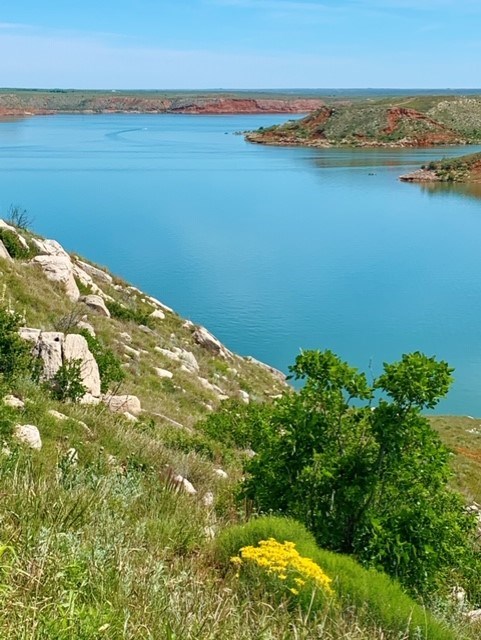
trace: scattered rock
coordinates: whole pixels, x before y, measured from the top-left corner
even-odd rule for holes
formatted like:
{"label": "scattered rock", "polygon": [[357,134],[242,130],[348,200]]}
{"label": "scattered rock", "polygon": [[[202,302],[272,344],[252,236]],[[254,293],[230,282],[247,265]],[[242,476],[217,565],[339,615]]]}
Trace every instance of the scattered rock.
{"label": "scattered rock", "polygon": [[132,342],[132,338],[129,333],[123,332],[119,334],[119,338],[120,338],[125,342]]}
{"label": "scattered rock", "polygon": [[39,431],[37,427],[33,425],[15,425],[13,433],[14,437],[20,442],[28,446],[33,449],[38,450],[42,449],[42,443]]}
{"label": "scattered rock", "polygon": [[52,409],[48,411],[48,414],[60,421],[65,421],[69,419],[67,416],[53,409]]}
{"label": "scattered rock", "polygon": [[151,296],[146,296],[147,300],[151,302],[154,306],[156,306],[165,311],[170,313],[174,313],[174,311],[169,307],[155,298]]}
{"label": "scattered rock", "polygon": [[127,345],[124,345],[124,349],[125,353],[131,357],[138,359],[140,359],[140,351],[133,348]]}
{"label": "scattered rock", "polygon": [[138,328],[143,332],[150,335],[155,335],[155,331],[154,331],[149,327],[145,325],[139,325]]}
{"label": "scattered rock", "polygon": [[98,287],[89,274],[88,274],[76,264],[74,262],[73,267],[73,271],[74,275],[80,282],[84,287],[88,287],[91,291],[93,295],[94,294],[102,296],[104,295],[101,289]]}
{"label": "scattered rock", "polygon": [[74,278],[73,271],[73,265],[68,255],[40,255],[33,258],[31,262],[33,264],[39,265],[48,279],[52,281],[61,283],[64,285],[67,296],[73,301],[77,301],[80,297],[80,293]]}
{"label": "scattered rock", "polygon": [[223,396],[225,395],[222,389],[216,385],[211,383],[205,378],[198,376],[198,380],[202,387],[218,396]]}
{"label": "scattered rock", "polygon": [[212,507],[214,503],[214,494],[210,491],[205,493],[202,499],[203,505],[208,508]]}
{"label": "scattered rock", "polygon": [[25,404],[22,400],[12,395],[8,395],[3,398],[3,401],[5,405],[10,407],[19,409],[24,408]]}
{"label": "scattered rock", "polygon": [[[113,281],[112,276],[102,270],[87,263],[77,259],[76,261],[80,268],[94,277],[110,285]],[[119,288],[122,289],[122,287]]]}
{"label": "scattered rock", "polygon": [[87,331],[92,337],[95,337],[96,335],[94,327],[89,323],[83,320],[80,320],[77,324],[78,329],[83,329]]}
{"label": "scattered rock", "polygon": [[165,318],[165,313],[162,311],[158,309],[157,309],[151,313],[149,317],[153,318],[154,319],[164,320]]}
{"label": "scattered rock", "polygon": [[123,414],[125,418],[129,420],[131,422],[138,422],[138,418],[134,415],[127,411],[126,410]]}
{"label": "scattered rock", "polygon": [[116,396],[105,396],[104,401],[111,411],[117,413],[125,413],[127,412],[136,416],[142,412],[140,401],[135,395],[118,395]]}
{"label": "scattered rock", "polygon": [[286,385],[286,375],[280,371],[271,366],[256,359],[251,356],[247,356],[246,360],[256,365],[269,372],[281,382]]}
{"label": "scattered rock", "polygon": [[222,479],[228,479],[228,475],[224,470],[220,468],[213,469],[216,476]]}
{"label": "scattered rock", "polygon": [[481,621],[481,609],[475,609],[477,610],[472,610],[466,613],[466,617],[470,623],[477,623]]}
{"label": "scattered rock", "polygon": [[155,367],[154,369],[157,375],[161,378],[165,378],[172,379],[173,377],[173,373],[165,369]]}
{"label": "scattered rock", "polygon": [[13,261],[12,257],[11,257],[2,241],[0,239],[0,257],[9,261]]}
{"label": "scattered rock", "polygon": [[105,304],[104,300],[98,295],[91,294],[91,295],[82,296],[80,299],[83,302],[92,310],[100,315],[107,317],[111,317],[111,315]]}
{"label": "scattered rock", "polygon": [[241,399],[245,404],[249,404],[250,400],[250,395],[245,391],[241,389],[239,391],[239,396]]}
{"label": "scattered rock", "polygon": [[206,538],[212,540],[215,538],[216,534],[216,528],[212,525],[208,526],[204,526],[204,534]]}
{"label": "scattered rock", "polygon": [[212,334],[208,330],[201,326],[195,328],[193,335],[194,341],[200,346],[204,348],[213,354],[220,356],[225,358],[232,355],[230,351]]}
{"label": "scattered rock", "polygon": [[197,492],[193,485],[185,478],[181,475],[174,475],[172,479],[175,485],[180,488],[189,495],[196,495]]}

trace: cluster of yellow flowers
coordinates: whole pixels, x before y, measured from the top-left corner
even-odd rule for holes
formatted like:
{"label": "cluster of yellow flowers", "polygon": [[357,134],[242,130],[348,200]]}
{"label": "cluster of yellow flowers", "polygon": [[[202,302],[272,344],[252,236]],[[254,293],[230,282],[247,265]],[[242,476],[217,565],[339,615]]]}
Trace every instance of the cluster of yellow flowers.
{"label": "cluster of yellow flowers", "polygon": [[260,541],[258,547],[248,546],[241,548],[239,556],[231,557],[231,562],[240,569],[243,564],[251,563],[265,570],[267,574],[275,576],[281,581],[286,581],[286,585],[291,593],[297,596],[302,588],[316,588],[321,590],[327,595],[333,595],[333,591],[330,585],[332,581],[316,563],[308,558],[301,556],[295,548],[295,543],[289,542],[280,543],[273,538]]}

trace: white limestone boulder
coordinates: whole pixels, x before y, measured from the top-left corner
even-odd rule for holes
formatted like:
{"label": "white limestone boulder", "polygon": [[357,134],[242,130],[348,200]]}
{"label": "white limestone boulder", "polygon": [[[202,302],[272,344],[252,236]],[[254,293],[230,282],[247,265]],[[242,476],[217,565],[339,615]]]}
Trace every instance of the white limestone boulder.
{"label": "white limestone boulder", "polygon": [[173,378],[173,373],[165,369],[164,369],[156,367],[154,369],[156,373],[160,378],[164,378],[171,379]]}
{"label": "white limestone boulder", "polygon": [[31,263],[40,266],[48,279],[54,282],[58,282],[64,285],[67,296],[73,301],[77,301],[80,297],[80,293],[73,274],[73,266],[69,255],[40,255],[33,258]]}
{"label": "white limestone boulder", "polygon": [[60,256],[69,257],[68,254],[61,245],[57,241],[49,239],[32,238],[32,243],[37,249],[41,254],[53,256]]}
{"label": "white limestone boulder", "polygon": [[88,273],[91,276],[107,284],[111,285],[114,279],[109,274],[102,270],[81,260],[77,259],[76,263],[83,271]]}
{"label": "white limestone boulder", "polygon": [[125,413],[127,412],[137,417],[142,412],[140,400],[135,395],[117,395],[113,396],[104,396],[104,402],[113,413]]}
{"label": "white limestone boulder", "polygon": [[10,394],[4,397],[3,400],[4,405],[12,408],[21,409],[25,407],[25,403],[20,399]]}
{"label": "white limestone boulder", "polygon": [[26,445],[31,448],[37,450],[41,450],[42,446],[41,436],[37,427],[33,425],[17,425],[14,427],[13,434],[14,438],[19,442]]}
{"label": "white limestone boulder", "polygon": [[0,239],[0,258],[9,261],[13,261],[12,257],[11,257],[6,248],[3,242]]}
{"label": "white limestone boulder", "polygon": [[89,295],[83,296],[79,299],[85,304],[93,311],[98,314],[107,317],[111,317],[110,313],[106,306],[104,300],[98,295],[93,294]]}
{"label": "white limestone boulder", "polygon": [[200,326],[195,328],[193,335],[194,341],[200,346],[204,348],[211,353],[225,358],[232,355],[230,351],[212,334],[204,327]]}
{"label": "white limestone boulder", "polygon": [[165,313],[159,309],[155,309],[150,315],[151,318],[155,319],[164,320],[165,318]]}

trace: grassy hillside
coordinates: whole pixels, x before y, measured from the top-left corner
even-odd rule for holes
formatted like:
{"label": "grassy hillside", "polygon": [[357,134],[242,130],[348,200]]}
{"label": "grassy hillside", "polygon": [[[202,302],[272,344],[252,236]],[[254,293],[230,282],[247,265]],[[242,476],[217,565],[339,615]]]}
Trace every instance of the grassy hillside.
{"label": "grassy hillside", "polygon": [[453,158],[445,158],[438,161],[433,161],[419,170],[399,177],[401,180],[407,182],[432,182],[455,183],[477,183],[481,182],[481,153],[475,153]]}
{"label": "grassy hillside", "polygon": [[367,146],[425,146],[443,144],[477,143],[481,138],[481,97],[442,96],[419,96],[330,103],[301,120],[249,133],[245,136],[249,141],[266,144],[313,146],[340,146],[344,145]]}
{"label": "grassy hillside", "polygon": [[[33,381],[29,375],[0,376],[0,638],[7,640],[165,639],[169,640],[262,639],[394,640],[479,638],[479,628],[467,623],[460,609],[450,602],[438,603],[437,620],[412,601],[386,576],[361,569],[353,560],[318,550],[307,533],[291,522],[263,522],[235,530],[230,527],[245,523],[251,506],[236,499],[244,458],[251,455],[248,434],[231,441],[205,429],[201,420],[226,403],[235,407],[238,415],[269,402],[280,393],[291,392],[276,372],[229,352],[225,347],[201,346],[194,326],[104,269],[91,271],[92,283],[75,282],[83,296],[99,290],[112,316],[101,316],[79,300],[68,299],[64,284],[50,280],[32,258],[42,251],[33,234],[21,228],[14,231],[0,226],[0,237],[14,259],[0,258],[0,307],[21,316],[23,324],[46,331],[79,332],[78,322],[90,323],[105,352],[121,364],[126,378],[111,384],[111,393],[138,395],[143,409],[136,422],[121,413],[112,413],[104,402],[94,405],[57,401],[44,384]],[[245,546],[272,535],[295,542],[299,550],[330,574],[335,596],[309,604],[292,597],[277,597],[272,581],[261,576],[238,577],[229,558]],[[456,451],[457,482],[469,499],[481,502],[477,455],[478,421],[436,418],[435,425]],[[30,449],[12,436],[17,425],[36,425],[42,440],[41,450]],[[165,353],[190,352],[199,369],[185,366],[193,359],[174,360]],[[8,407],[2,400],[11,394],[22,404]],[[160,378],[157,368],[173,375]]]}

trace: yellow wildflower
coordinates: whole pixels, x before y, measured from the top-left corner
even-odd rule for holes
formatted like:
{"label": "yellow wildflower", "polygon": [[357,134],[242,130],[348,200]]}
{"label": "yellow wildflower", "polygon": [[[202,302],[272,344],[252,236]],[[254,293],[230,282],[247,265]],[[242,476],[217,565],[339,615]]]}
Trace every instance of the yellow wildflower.
{"label": "yellow wildflower", "polygon": [[261,540],[257,547],[249,546],[241,548],[239,556],[231,557],[231,562],[239,569],[242,565],[253,564],[265,571],[268,575],[276,577],[284,584],[286,589],[295,595],[299,595],[299,590],[310,588],[318,589],[327,595],[334,595],[331,586],[332,581],[314,561],[299,554],[295,547],[295,543],[288,541],[281,543],[272,538]]}

